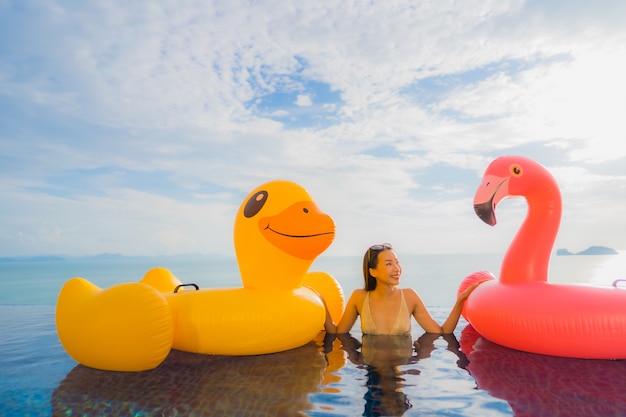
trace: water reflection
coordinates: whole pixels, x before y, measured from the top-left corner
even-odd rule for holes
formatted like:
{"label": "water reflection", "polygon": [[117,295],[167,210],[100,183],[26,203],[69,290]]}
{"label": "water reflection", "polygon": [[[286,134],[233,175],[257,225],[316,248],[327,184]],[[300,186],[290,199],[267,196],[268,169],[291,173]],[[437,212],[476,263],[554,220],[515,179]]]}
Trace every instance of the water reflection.
{"label": "water reflection", "polygon": [[230,416],[235,415],[274,416],[291,416],[302,415],[301,411],[313,408],[307,396],[319,390],[322,375],[328,363],[320,350],[320,343],[312,342],[300,348],[269,355],[235,357],[203,355],[173,350],[163,363],[154,370],[134,373],[99,371],[80,365],[73,368],[54,391],[51,400],[53,416],[83,415],[200,416]]}
{"label": "water reflection", "polygon": [[[451,351],[456,354],[458,358],[457,365],[462,368],[467,365],[467,358],[460,350],[460,344],[454,335],[444,335],[425,333],[414,344],[411,335],[401,336],[363,335],[361,342],[349,334],[337,336],[342,348],[350,361],[366,371],[366,377],[365,386],[367,390],[363,398],[365,400],[363,416],[401,416],[408,410],[413,407],[409,398],[404,391],[406,379],[405,375],[419,375],[420,371],[414,366],[404,366],[416,364],[418,361],[430,358],[432,352],[436,349],[435,342],[442,337],[447,343],[447,350]],[[326,346],[329,346],[330,340],[325,340]]]}
{"label": "water reflection", "polygon": [[[541,355],[518,351],[495,344],[481,337],[469,324],[461,333],[461,347],[470,360],[467,369],[477,381],[478,388],[485,390],[492,396],[506,400],[510,405],[516,417],[550,416],[555,417],[622,416],[626,415],[626,398],[622,389],[626,384],[626,360],[585,360]],[[593,341],[581,341],[581,343],[593,343]]]}
{"label": "water reflection", "polygon": [[[315,342],[293,351],[255,357],[231,357],[209,356],[173,351],[159,369],[140,373],[121,373],[97,371],[76,364],[60,345],[54,324],[54,308],[50,306],[0,306],[0,416],[44,415],[73,416],[127,415],[140,416],[162,415],[197,416],[233,415],[246,416],[355,416],[364,414],[368,366],[363,360],[361,342],[353,338],[344,344],[340,339],[319,337]],[[481,338],[469,325],[457,334],[463,351],[471,361],[458,351],[460,344],[452,337],[440,338],[436,335],[425,335],[418,340],[419,346],[398,368],[398,374],[390,381],[409,398],[413,406],[403,416],[511,416],[514,408],[516,416],[626,416],[626,402],[623,389],[626,384],[626,361],[579,360],[538,355],[515,351],[491,343]],[[436,320],[445,320],[448,310],[444,309],[434,315]],[[391,390],[392,384],[387,384],[385,390]]]}

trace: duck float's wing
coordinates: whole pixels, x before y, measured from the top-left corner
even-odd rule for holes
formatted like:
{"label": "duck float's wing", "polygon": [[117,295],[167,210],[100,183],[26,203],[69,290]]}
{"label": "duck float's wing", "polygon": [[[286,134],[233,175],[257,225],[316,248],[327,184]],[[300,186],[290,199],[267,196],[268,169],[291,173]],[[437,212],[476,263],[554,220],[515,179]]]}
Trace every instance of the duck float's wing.
{"label": "duck float's wing", "polygon": [[329,274],[324,272],[315,271],[306,274],[302,286],[310,288],[320,295],[323,298],[327,308],[334,323],[338,323],[343,313],[345,305],[345,297],[342,288],[335,278]]}

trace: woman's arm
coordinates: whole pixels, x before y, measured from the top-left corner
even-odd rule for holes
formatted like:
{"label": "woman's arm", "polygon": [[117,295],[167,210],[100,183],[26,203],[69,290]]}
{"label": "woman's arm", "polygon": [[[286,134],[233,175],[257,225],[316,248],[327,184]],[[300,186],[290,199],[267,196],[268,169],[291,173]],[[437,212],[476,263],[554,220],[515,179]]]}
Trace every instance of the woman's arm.
{"label": "woman's arm", "polygon": [[473,284],[460,294],[459,295],[449,315],[444,324],[440,326],[432,317],[424,305],[418,294],[414,290],[410,289],[409,294],[414,303],[414,309],[412,313],[417,322],[426,332],[431,333],[449,334],[454,332],[460,318],[464,304],[469,295],[481,282],[478,282]]}
{"label": "woman's arm", "polygon": [[441,326],[436,322],[428,311],[423,302],[415,290],[410,288],[408,288],[403,290],[409,306],[413,306],[411,313],[417,322],[424,331],[428,333],[432,333],[441,334],[443,331]]}
{"label": "woman's arm", "polygon": [[[338,324],[333,328],[329,324],[328,328],[325,323],[325,328],[327,332],[338,333],[338,334],[349,333],[357,319],[358,315],[358,310],[357,305],[359,305],[359,300],[362,300],[363,296],[361,293],[364,290],[355,290],[351,295],[346,306],[342,316]],[[332,321],[329,316],[328,309],[327,311],[327,323],[330,319],[331,323]]]}
{"label": "woman's arm", "polygon": [[332,318],[324,300],[323,299],[326,315],[324,324],[324,328],[327,334],[336,334],[337,332],[337,328]]}
{"label": "woman's arm", "polygon": [[476,287],[482,283],[482,281],[474,283],[470,286],[458,296],[454,306],[451,311],[447,319],[442,326],[442,333],[447,334],[453,333],[457,325],[461,315],[464,304],[470,294]]}
{"label": "woman's arm", "polygon": [[464,300],[460,301],[458,298],[448,317],[442,326],[441,326],[443,334],[448,334],[453,333],[457,325],[460,318],[464,302]]}

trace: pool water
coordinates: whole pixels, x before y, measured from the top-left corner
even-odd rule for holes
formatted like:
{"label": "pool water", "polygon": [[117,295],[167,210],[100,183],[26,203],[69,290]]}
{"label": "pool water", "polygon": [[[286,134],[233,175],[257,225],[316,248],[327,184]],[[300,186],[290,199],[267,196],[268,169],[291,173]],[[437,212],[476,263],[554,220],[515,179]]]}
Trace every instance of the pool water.
{"label": "pool water", "polygon": [[[626,361],[604,361],[561,358],[525,353],[501,347],[479,337],[462,319],[453,337],[425,335],[413,321],[412,339],[362,337],[357,322],[350,337],[325,338],[323,333],[306,345],[290,351],[267,355],[240,357],[210,356],[173,351],[157,369],[139,373],[120,373],[94,370],[75,363],[60,345],[55,328],[54,308],[60,287],[72,276],[85,276],[104,288],[117,283],[138,280],[157,260],[125,258],[117,261],[0,262],[0,280],[4,284],[0,296],[0,416],[316,416],[402,415],[407,416],[558,417],[626,416]],[[404,285],[416,288],[427,305],[450,305],[462,276],[480,269],[497,270],[501,256],[424,256],[403,257]],[[551,267],[551,281],[608,285],[626,271],[626,252],[614,257],[556,257]],[[241,286],[236,263],[233,259],[193,258],[159,260],[187,282],[197,282],[202,287]],[[330,271],[341,280],[346,295],[362,284],[358,269],[360,258],[324,258],[316,270]],[[444,322],[450,308],[428,307],[437,321]],[[591,345],[594,340],[580,340]]]}
{"label": "pool water", "polygon": [[[351,336],[325,337],[323,332],[313,341],[300,348],[275,354],[239,357],[200,355],[173,350],[164,362],[154,370],[136,373],[98,371],[79,365],[66,354],[57,338],[54,322],[54,306],[0,306],[0,416],[360,416],[587,416],[620,416],[626,414],[626,401],[621,390],[626,380],[626,361],[594,361],[551,357],[520,352],[495,345],[479,337],[467,323],[461,321],[454,336],[423,335],[414,327],[413,338],[391,337],[364,337],[356,330]],[[432,308],[435,318],[442,321],[448,313],[445,309]]]}

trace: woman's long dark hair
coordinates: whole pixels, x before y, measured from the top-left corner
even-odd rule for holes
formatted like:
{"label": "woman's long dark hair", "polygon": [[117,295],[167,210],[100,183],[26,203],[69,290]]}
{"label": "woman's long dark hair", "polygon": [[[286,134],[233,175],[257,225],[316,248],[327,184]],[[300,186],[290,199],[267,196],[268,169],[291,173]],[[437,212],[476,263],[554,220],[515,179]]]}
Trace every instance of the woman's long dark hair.
{"label": "woman's long dark hair", "polygon": [[391,250],[393,249],[392,245],[388,243],[383,244],[370,246],[366,252],[363,259],[363,272],[365,287],[365,291],[371,291],[375,289],[377,282],[375,278],[370,274],[369,269],[372,268],[376,268],[378,264],[378,257],[379,253],[385,250]]}

